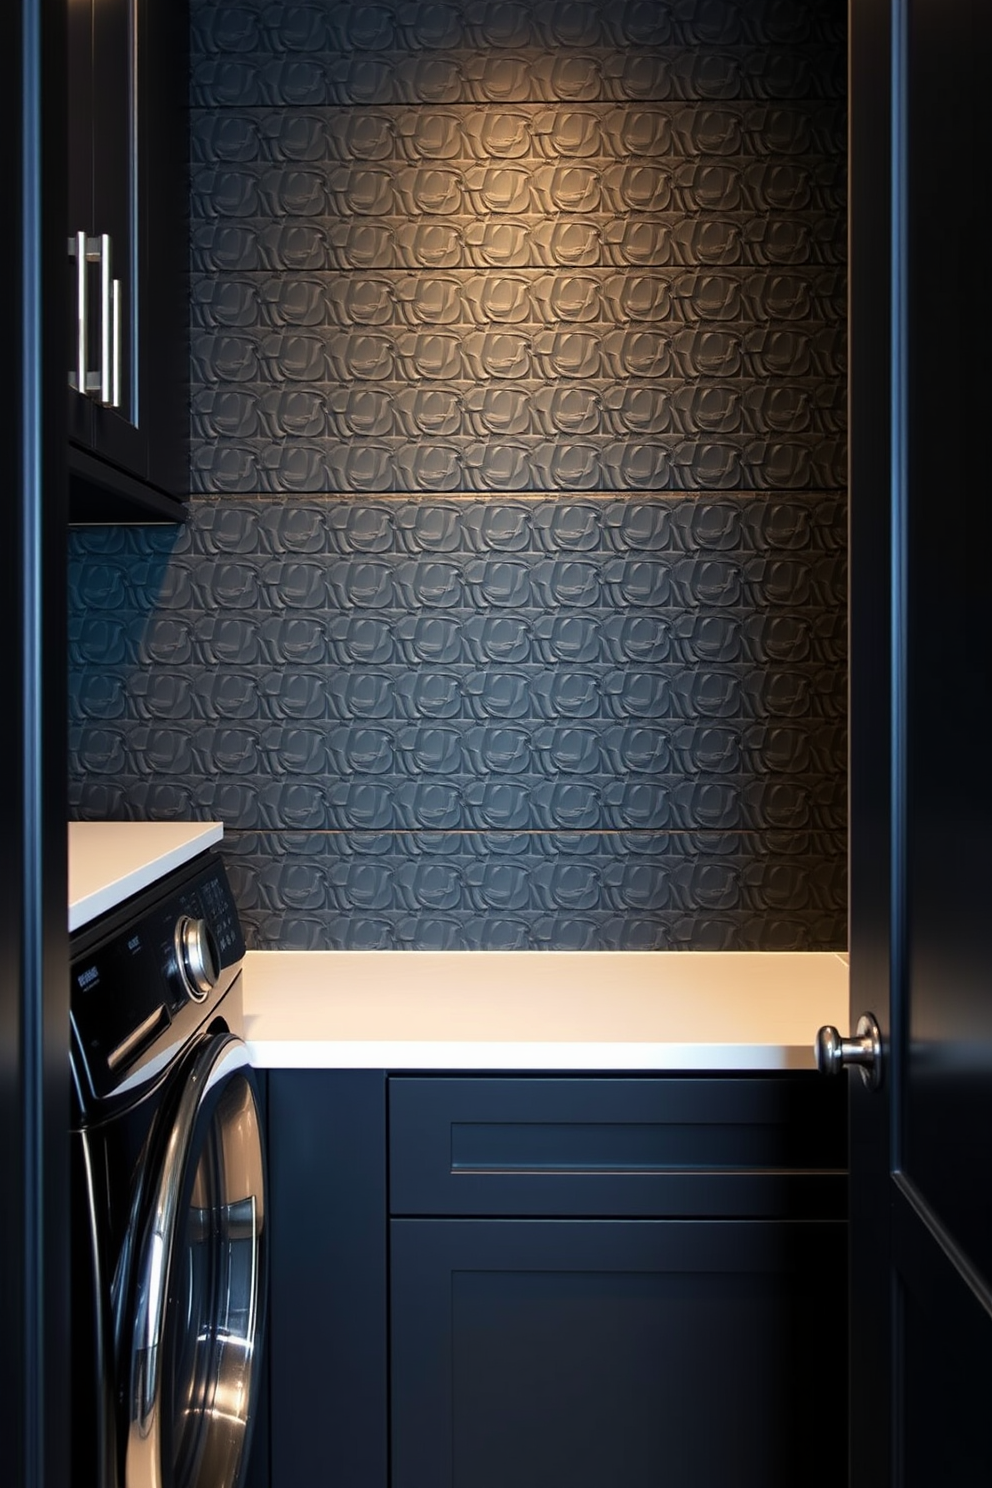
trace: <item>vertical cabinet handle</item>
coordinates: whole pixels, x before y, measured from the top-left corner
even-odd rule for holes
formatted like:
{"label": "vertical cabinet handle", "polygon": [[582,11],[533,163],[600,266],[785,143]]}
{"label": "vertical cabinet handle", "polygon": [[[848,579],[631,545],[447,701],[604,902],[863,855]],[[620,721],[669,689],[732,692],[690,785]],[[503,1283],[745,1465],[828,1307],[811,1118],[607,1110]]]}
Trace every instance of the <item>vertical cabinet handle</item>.
{"label": "vertical cabinet handle", "polygon": [[121,398],[120,384],[121,380],[121,281],[114,278],[111,282],[111,364],[109,394],[109,407],[120,408]]}
{"label": "vertical cabinet handle", "polygon": [[76,260],[76,354],[75,365],[69,374],[69,384],[75,390],[84,394],[88,391],[87,361],[88,329],[87,269],[88,251],[88,239],[85,232],[78,232],[68,240],[69,255]]}
{"label": "vertical cabinet handle", "polygon": [[100,401],[105,407],[111,403],[112,320],[111,241],[109,235],[103,233],[99,239],[99,251],[101,298],[100,321],[100,363],[98,392]]}
{"label": "vertical cabinet handle", "polygon": [[[75,259],[77,307],[76,330],[76,364],[69,374],[70,386],[105,406],[116,408],[120,405],[121,326],[120,292],[121,281],[112,278],[112,243],[109,235],[90,236],[78,231],[69,241],[69,255]],[[91,263],[100,265],[100,363],[97,371],[88,368],[88,267]]]}

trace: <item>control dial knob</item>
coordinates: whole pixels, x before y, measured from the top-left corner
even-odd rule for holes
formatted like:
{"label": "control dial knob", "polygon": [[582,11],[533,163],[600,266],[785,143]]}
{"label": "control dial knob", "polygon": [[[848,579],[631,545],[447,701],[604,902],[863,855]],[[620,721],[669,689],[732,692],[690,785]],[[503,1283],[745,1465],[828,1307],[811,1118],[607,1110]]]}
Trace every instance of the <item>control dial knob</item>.
{"label": "control dial knob", "polygon": [[176,958],[182,980],[191,998],[202,1002],[217,983],[220,973],[219,956],[214,938],[205,919],[182,916],[177,923],[175,934]]}

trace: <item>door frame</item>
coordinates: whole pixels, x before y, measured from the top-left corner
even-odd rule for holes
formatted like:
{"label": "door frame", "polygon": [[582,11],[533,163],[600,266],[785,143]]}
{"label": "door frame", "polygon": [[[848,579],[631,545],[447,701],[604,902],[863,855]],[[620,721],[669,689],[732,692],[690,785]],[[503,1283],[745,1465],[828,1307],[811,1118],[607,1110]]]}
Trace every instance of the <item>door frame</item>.
{"label": "door frame", "polygon": [[[893,0],[849,0],[849,638],[849,874],[850,1028],[866,1010],[876,1015],[887,1054],[891,1035],[893,857],[892,682],[900,633],[893,617],[897,556],[893,550],[893,502],[898,494],[900,432],[894,406],[893,341],[901,285],[894,276],[893,181]],[[889,1080],[875,1093],[851,1073],[849,1087],[851,1144],[850,1157],[850,1240],[849,1481],[852,1488],[891,1482],[892,1452],[888,1424],[892,1408],[890,1357],[892,1309],[888,1266],[879,1266],[877,1250],[863,1246],[858,1236],[888,1232],[887,1202],[890,1166]]]}
{"label": "door frame", "polygon": [[0,777],[4,784],[4,828],[0,836],[0,1069],[0,1177],[3,1217],[0,1226],[0,1429],[7,1473],[25,1488],[63,1488],[68,1476],[69,1392],[66,1336],[69,1240],[68,1087],[68,938],[66,921],[65,322],[65,5],[58,0],[13,0],[5,12],[4,45],[0,52],[0,122],[7,160],[7,219],[0,240],[0,274],[5,342],[0,365],[4,436],[0,441],[4,526],[0,555],[0,627],[5,645],[4,726],[0,733]]}

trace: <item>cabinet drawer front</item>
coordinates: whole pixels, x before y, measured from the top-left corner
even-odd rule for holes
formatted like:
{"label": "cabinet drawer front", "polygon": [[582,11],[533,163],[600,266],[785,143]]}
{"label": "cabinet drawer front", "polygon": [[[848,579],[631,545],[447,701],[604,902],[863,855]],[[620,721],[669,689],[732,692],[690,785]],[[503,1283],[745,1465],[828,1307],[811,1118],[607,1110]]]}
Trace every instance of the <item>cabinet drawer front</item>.
{"label": "cabinet drawer front", "polygon": [[784,1077],[652,1078],[481,1078],[397,1077],[389,1080],[391,1212],[395,1215],[708,1215],[839,1217],[844,1213],[846,1138],[844,1090],[813,1075]]}

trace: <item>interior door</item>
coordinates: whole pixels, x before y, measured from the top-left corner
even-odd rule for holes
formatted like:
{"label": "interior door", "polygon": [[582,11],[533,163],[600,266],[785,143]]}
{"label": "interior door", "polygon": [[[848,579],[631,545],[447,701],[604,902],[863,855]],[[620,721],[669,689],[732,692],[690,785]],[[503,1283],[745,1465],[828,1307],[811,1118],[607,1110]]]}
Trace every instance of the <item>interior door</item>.
{"label": "interior door", "polygon": [[987,465],[990,382],[988,266],[981,235],[989,217],[991,116],[982,83],[992,44],[992,13],[985,0],[859,0],[851,6],[851,1017],[874,1012],[883,1035],[883,1079],[877,1092],[851,1071],[851,1486],[857,1488],[987,1485],[992,1479],[992,1125],[992,926],[988,848],[992,824],[989,573],[992,516]]}

